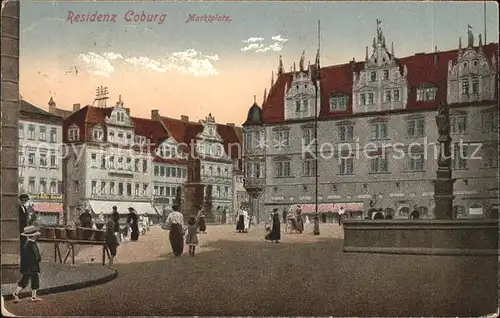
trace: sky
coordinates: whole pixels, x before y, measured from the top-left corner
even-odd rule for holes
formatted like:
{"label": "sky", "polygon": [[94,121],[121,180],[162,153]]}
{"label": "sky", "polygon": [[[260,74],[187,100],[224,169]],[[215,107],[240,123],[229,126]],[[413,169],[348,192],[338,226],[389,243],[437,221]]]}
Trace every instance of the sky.
{"label": "sky", "polygon": [[[74,103],[93,104],[96,88],[101,85],[109,88],[108,106],[114,105],[120,95],[126,107],[130,108],[132,116],[149,118],[152,109],[158,109],[161,115],[177,118],[185,114],[192,120],[199,120],[211,113],[219,123],[243,124],[254,99],[261,105],[265,88],[269,90],[272,72],[276,73],[280,54],[286,71],[299,59],[304,49],[307,60],[313,63],[318,45],[318,20],[320,20],[321,66],[347,63],[354,57],[357,61],[365,59],[365,46],[370,46],[376,33],[376,19],[382,20],[381,26],[388,43],[393,42],[396,57],[402,57],[421,52],[433,52],[436,45],[440,51],[457,49],[459,36],[466,42],[467,24],[471,25],[474,34],[482,33],[484,42],[484,2],[240,2],[113,2],[95,1],[91,2],[21,1],[20,91],[24,99],[42,108],[48,109],[48,101],[52,96],[58,108],[71,109]],[[498,5],[494,2],[488,2],[486,8],[486,42],[498,42]],[[101,14],[106,21],[85,21]],[[215,21],[203,21],[204,15],[216,17]],[[139,21],[143,13],[147,21]]]}

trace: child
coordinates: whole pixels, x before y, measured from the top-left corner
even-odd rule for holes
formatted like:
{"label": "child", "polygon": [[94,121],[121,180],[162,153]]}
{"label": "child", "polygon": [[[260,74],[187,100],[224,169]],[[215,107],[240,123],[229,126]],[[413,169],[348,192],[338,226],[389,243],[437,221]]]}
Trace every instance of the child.
{"label": "child", "polygon": [[115,257],[117,252],[117,246],[119,246],[118,239],[115,233],[114,232],[114,222],[110,219],[107,224],[106,229],[105,237],[106,245],[110,253],[110,259],[109,266],[112,266]]}
{"label": "child", "polygon": [[189,246],[189,254],[194,257],[195,252],[195,248],[198,243],[197,230],[196,219],[195,217],[191,217],[188,222],[188,224],[185,243]]}
{"label": "child", "polygon": [[35,226],[27,226],[21,235],[26,237],[27,239],[21,250],[21,255],[20,270],[22,274],[22,278],[20,280],[16,289],[13,294],[15,303],[19,301],[19,293],[22,289],[26,288],[29,282],[31,283],[31,301],[35,302],[43,299],[37,297],[37,291],[39,288],[39,282],[40,264],[41,258],[38,247],[36,242],[40,235],[41,234]]}

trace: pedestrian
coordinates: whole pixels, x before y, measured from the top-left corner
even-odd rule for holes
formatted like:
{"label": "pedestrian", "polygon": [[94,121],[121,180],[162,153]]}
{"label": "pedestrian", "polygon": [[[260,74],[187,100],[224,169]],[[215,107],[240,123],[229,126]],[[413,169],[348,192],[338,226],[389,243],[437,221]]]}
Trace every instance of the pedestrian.
{"label": "pedestrian", "polygon": [[79,216],[80,226],[86,228],[92,228],[92,214],[91,214],[89,209],[88,208]]}
{"label": "pedestrian", "polygon": [[285,223],[286,225],[287,219],[287,213],[288,213],[286,208],[284,208],[282,213],[283,223]]}
{"label": "pedestrian", "polygon": [[243,210],[244,220],[244,231],[242,232],[247,233],[248,233],[248,232],[250,225],[250,218],[247,211],[245,210]]}
{"label": "pedestrian", "polygon": [[280,219],[277,208],[273,208],[272,219],[272,226],[271,230],[265,237],[265,239],[275,243],[280,243],[281,236]]}
{"label": "pedestrian", "polygon": [[204,234],[206,234],[206,225],[205,216],[203,210],[203,209],[199,211],[198,218],[198,227],[200,232]]}
{"label": "pedestrian", "polygon": [[26,194],[21,194],[19,197],[19,223],[20,245],[20,249],[21,251],[23,247],[26,242],[27,238],[27,237],[22,235],[23,231],[24,233],[24,228],[28,226],[28,223],[31,223],[31,218],[30,214],[27,209],[26,205],[29,200],[29,196]]}
{"label": "pedestrian", "polygon": [[302,211],[299,204],[297,211],[295,212],[297,213],[296,220],[297,226],[297,230],[299,233],[300,235],[304,230],[304,223],[302,217]]}
{"label": "pedestrian", "polygon": [[111,219],[114,223],[114,230],[115,234],[120,240],[121,242],[120,220],[120,216],[116,206],[113,206],[112,208]]}
{"label": "pedestrian", "polygon": [[310,220],[308,215],[306,215],[305,225],[306,223],[307,225],[310,224]]}
{"label": "pedestrian", "polygon": [[173,252],[175,257],[179,257],[183,253],[184,243],[183,236],[184,238],[184,219],[181,213],[177,211],[178,207],[174,205],[174,211],[169,214],[166,221],[166,224],[169,229],[169,238],[171,246]]}
{"label": "pedestrian", "polygon": [[194,257],[195,253],[195,248],[197,244],[198,246],[197,228],[196,223],[196,217],[192,217],[188,220],[188,224],[186,237],[185,242],[189,247],[189,254]]}
{"label": "pedestrian", "polygon": [[244,211],[242,206],[241,205],[238,214],[238,219],[236,227],[236,232],[237,230],[240,234],[241,233],[244,231],[245,227],[245,216]]}
{"label": "pedestrian", "polygon": [[130,228],[131,234],[130,232],[130,237],[131,241],[137,241],[139,237],[138,217],[136,212],[134,208],[130,207],[128,208],[129,212],[127,219],[127,224]]}
{"label": "pedestrian", "polygon": [[418,220],[420,216],[420,211],[419,213],[417,205],[415,205],[413,210],[411,214],[410,215],[410,219],[413,220]]}
{"label": "pedestrian", "polygon": [[110,259],[109,266],[112,266],[117,253],[117,248],[119,245],[118,239],[114,231],[114,222],[111,220],[109,220],[106,226],[105,238],[106,246],[108,249],[110,253]]}
{"label": "pedestrian", "polygon": [[37,243],[37,240],[41,234],[35,226],[28,226],[24,228],[22,235],[26,237],[26,241],[21,250],[21,254],[20,271],[22,276],[17,285],[17,287],[13,294],[15,303],[19,301],[19,292],[27,286],[29,282],[31,286],[31,301],[35,302],[42,300],[37,297],[37,291],[39,288],[39,278],[41,257]]}

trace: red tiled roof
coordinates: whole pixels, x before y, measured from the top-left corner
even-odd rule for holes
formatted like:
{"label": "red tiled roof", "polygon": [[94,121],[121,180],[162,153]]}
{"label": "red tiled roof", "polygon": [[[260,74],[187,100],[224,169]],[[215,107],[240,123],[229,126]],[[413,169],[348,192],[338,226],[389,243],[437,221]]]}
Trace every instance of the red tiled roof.
{"label": "red tiled roof", "polygon": [[159,121],[149,119],[133,117],[130,117],[134,124],[135,128],[135,134],[151,139],[151,142],[157,146],[163,141],[167,139],[168,135],[163,126]]}
{"label": "red tiled roof", "polygon": [[[434,63],[434,53],[421,54],[405,57],[397,60],[402,73],[405,65],[407,68],[407,75],[409,90],[407,106],[408,110],[430,109],[438,107],[440,102],[446,100],[448,63],[451,60],[455,65],[458,57],[458,50],[452,50],[438,53],[438,61]],[[329,95],[336,93],[343,93],[352,96],[353,75],[353,71],[359,73],[364,67],[364,62],[354,62],[345,64],[325,67],[321,68],[321,79],[320,86],[322,95],[320,101],[320,119],[339,117],[344,117],[352,115],[352,98],[349,98],[348,110],[331,112],[329,105]],[[262,106],[264,123],[284,122],[284,101],[285,87],[290,87],[293,77],[293,73],[283,73],[278,78],[276,82],[270,91],[268,97]],[[429,102],[420,102],[416,101],[416,88],[424,84],[435,84],[439,87],[435,101]],[[491,43],[482,47],[486,57],[490,60],[494,53],[498,57],[498,43]],[[498,96],[498,92],[495,92],[495,96]]]}
{"label": "red tiled roof", "polygon": [[105,124],[105,118],[110,116],[113,110],[113,107],[105,108],[100,108],[87,105],[76,112],[72,114],[64,120],[63,129],[64,133],[63,140],[65,142],[70,142],[67,138],[67,130],[70,126],[75,125],[79,127],[80,131],[80,141],[90,141],[92,136],[91,135],[91,128],[97,124]]}
{"label": "red tiled roof", "polygon": [[224,141],[224,149],[226,150],[226,154],[230,155],[232,159],[237,159],[242,158],[241,153],[241,143],[236,132],[235,127],[225,125],[217,124],[217,131],[218,133]]}

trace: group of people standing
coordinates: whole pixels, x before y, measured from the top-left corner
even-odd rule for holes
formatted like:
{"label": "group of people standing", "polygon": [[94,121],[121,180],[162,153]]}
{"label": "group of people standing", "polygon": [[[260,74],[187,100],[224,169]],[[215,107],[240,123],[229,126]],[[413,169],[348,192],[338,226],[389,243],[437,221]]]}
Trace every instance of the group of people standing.
{"label": "group of people standing", "polygon": [[240,206],[240,208],[238,212],[237,217],[236,231],[239,233],[247,233],[250,227],[251,221],[251,219],[248,213],[243,207],[244,206]]}

